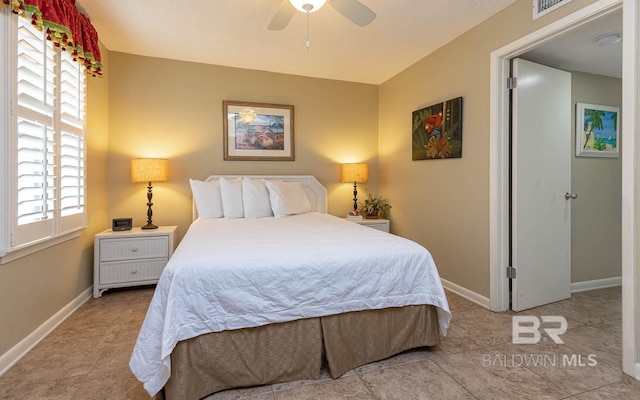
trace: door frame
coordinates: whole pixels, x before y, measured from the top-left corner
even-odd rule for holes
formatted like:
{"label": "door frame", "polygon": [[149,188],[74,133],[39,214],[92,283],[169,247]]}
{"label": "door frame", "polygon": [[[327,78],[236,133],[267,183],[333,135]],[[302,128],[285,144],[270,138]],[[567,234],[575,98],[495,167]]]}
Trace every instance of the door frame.
{"label": "door frame", "polygon": [[637,175],[636,123],[640,113],[637,96],[638,74],[638,6],[635,0],[599,0],[579,10],[490,53],[490,268],[490,291],[491,311],[506,311],[509,307],[509,282],[505,275],[509,259],[509,187],[510,183],[509,168],[509,94],[506,81],[509,76],[509,61],[542,43],[550,40],[570,30],[623,7],[623,94],[621,139],[624,144],[622,150],[622,269],[623,371],[640,380],[640,363],[638,363],[640,346],[640,332],[636,333],[636,327],[640,322],[636,314],[638,277],[636,263],[636,242],[638,223],[637,219],[638,185],[636,181]]}

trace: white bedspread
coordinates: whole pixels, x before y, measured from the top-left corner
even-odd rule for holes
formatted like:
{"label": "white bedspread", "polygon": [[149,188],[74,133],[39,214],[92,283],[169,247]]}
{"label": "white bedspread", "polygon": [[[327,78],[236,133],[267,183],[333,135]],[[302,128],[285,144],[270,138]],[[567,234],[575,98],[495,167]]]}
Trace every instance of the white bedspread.
{"label": "white bedspread", "polygon": [[131,369],[152,397],[159,391],[170,377],[170,355],[177,342],[210,332],[259,326],[267,324],[354,311],[421,304],[437,305],[440,330],[445,334],[451,317],[447,301],[433,259],[428,251],[413,241],[365,227],[327,214],[312,213],[284,218],[242,219],[215,219],[199,220],[193,223],[167,265],[159,281],[136,343],[130,363]]}

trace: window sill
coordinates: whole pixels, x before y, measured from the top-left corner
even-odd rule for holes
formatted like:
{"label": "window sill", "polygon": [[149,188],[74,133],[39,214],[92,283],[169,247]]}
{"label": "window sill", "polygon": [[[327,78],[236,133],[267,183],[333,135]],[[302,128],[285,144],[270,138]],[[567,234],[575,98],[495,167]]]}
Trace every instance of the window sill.
{"label": "window sill", "polygon": [[53,238],[45,239],[41,241],[23,246],[9,251],[0,258],[0,265],[5,264],[34,253],[59,244],[72,239],[78,238],[84,228],[82,228]]}

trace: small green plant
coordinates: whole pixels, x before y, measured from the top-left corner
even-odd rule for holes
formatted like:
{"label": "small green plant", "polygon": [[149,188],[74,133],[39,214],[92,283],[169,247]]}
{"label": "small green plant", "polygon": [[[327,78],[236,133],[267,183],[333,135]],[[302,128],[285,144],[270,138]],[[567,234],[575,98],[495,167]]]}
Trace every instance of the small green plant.
{"label": "small green plant", "polygon": [[393,207],[389,204],[389,200],[378,196],[374,196],[370,191],[367,197],[364,201],[360,203],[360,213],[366,216],[371,217],[377,217],[379,216],[386,217],[389,211]]}
{"label": "small green plant", "polygon": [[597,139],[597,137],[594,141],[593,147],[597,150],[601,151],[606,150],[606,143],[601,139]]}

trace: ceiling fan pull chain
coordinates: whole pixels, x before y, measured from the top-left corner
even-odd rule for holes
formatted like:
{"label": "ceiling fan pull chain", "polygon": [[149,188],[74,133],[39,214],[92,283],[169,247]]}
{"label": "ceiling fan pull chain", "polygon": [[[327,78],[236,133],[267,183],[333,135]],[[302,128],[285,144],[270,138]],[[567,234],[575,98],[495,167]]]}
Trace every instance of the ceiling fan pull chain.
{"label": "ceiling fan pull chain", "polygon": [[307,24],[306,41],[306,45],[307,51],[308,51],[310,47],[309,34],[309,17],[310,13],[308,12],[306,13],[307,19]]}

